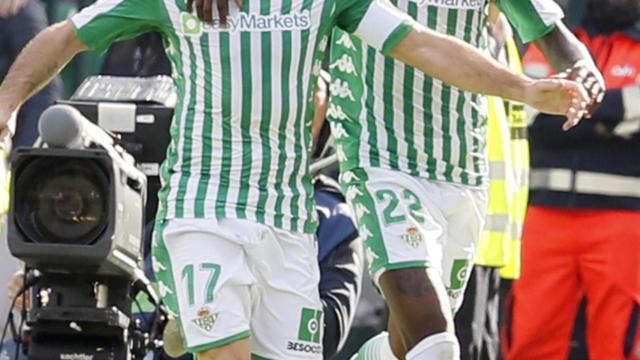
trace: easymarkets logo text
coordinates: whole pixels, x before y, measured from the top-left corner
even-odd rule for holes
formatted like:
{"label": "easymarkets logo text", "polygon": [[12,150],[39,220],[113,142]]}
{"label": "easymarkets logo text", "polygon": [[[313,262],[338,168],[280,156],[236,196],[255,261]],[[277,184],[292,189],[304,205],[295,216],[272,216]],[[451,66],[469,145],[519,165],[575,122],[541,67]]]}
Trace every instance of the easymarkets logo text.
{"label": "easymarkets logo text", "polygon": [[181,22],[183,33],[189,36],[199,36],[204,32],[218,32],[222,31],[235,32],[261,32],[282,31],[305,30],[311,27],[310,13],[307,9],[301,12],[294,12],[287,14],[275,14],[265,15],[241,13],[235,16],[229,16],[227,19],[227,27],[223,26],[220,19],[215,19],[210,23],[203,23],[194,15],[187,13],[181,13]]}

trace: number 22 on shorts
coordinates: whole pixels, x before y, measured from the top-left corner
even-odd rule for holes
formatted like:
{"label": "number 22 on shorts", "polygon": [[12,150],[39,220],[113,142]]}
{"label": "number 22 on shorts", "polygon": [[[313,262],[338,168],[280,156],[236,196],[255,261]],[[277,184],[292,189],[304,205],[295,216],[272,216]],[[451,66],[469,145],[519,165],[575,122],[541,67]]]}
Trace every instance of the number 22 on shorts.
{"label": "number 22 on shorts", "polygon": [[[388,189],[377,190],[375,194],[378,201],[386,201],[388,202],[383,211],[383,217],[385,224],[389,225],[407,221],[406,216],[403,212],[397,213],[396,210],[400,202],[397,193]],[[423,216],[418,213],[422,210],[422,205],[417,195],[405,188],[402,192],[402,196],[403,200],[412,201],[408,208],[411,217],[417,221],[422,223],[425,220]]]}
{"label": "number 22 on shorts", "polygon": [[[205,303],[212,303],[214,299],[214,291],[220,275],[221,269],[220,265],[211,263],[201,263],[198,268],[198,276],[202,276],[204,274],[207,278],[204,295]],[[195,303],[195,275],[194,264],[187,264],[182,270],[181,275],[182,281],[186,281],[187,294],[189,306],[193,306]]]}

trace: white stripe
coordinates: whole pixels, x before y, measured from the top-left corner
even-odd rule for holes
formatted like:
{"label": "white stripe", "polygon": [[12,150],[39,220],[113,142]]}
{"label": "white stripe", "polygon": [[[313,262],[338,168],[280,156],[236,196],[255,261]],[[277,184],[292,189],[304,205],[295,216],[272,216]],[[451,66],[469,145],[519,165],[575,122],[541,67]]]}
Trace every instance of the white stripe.
{"label": "white stripe", "polygon": [[360,58],[362,71],[358,74],[360,83],[363,89],[363,96],[359,99],[360,103],[359,114],[358,119],[351,119],[348,121],[359,121],[361,128],[361,133],[359,141],[359,157],[356,162],[361,166],[370,166],[371,164],[370,154],[371,148],[369,141],[371,134],[368,127],[367,117],[366,100],[369,95],[369,89],[366,85],[367,53],[367,46],[363,44],[360,40],[351,36],[352,40],[359,41],[354,43],[356,50],[361,56],[353,56],[353,61],[358,61],[358,57]]}
{"label": "white stripe", "polygon": [[[423,92],[425,79],[425,74],[416,69],[414,75],[414,95],[412,100],[414,105],[414,142],[417,152],[417,167],[419,170],[423,170],[427,164],[428,158],[426,153],[424,132],[425,128],[425,123],[424,119],[425,113],[425,97]],[[417,20],[420,24],[427,25],[428,15],[427,7],[419,7],[418,9]]]}
{"label": "white stripe", "polygon": [[[278,140],[280,133],[279,127],[282,114],[282,109],[281,105],[282,97],[282,71],[283,55],[284,51],[281,33],[274,33],[271,37],[271,50],[272,54],[271,69],[272,92],[270,132],[269,140],[271,156],[271,162],[269,168],[269,173],[267,179],[267,189],[270,189],[270,194],[267,198],[265,205],[266,212],[265,217],[266,222],[272,224],[274,223],[275,206],[277,197],[274,190],[276,185],[276,176],[279,158],[278,145]],[[275,13],[281,11],[282,1],[272,1],[270,13]]]}
{"label": "white stripe", "polygon": [[222,104],[223,100],[222,87],[222,66],[220,44],[220,39],[218,34],[215,33],[209,37],[212,79],[212,96],[211,103],[212,105],[211,114],[213,122],[211,138],[212,140],[212,152],[210,168],[211,176],[207,188],[207,200],[205,204],[205,217],[210,218],[215,217],[216,203],[219,182],[217,178],[222,171],[223,139],[223,127]]}
{"label": "white stripe", "polygon": [[[249,177],[249,191],[247,199],[247,203],[248,207],[257,207],[259,197],[258,184],[264,159],[260,129],[261,124],[265,119],[261,119],[263,93],[271,91],[270,84],[262,84],[262,52],[261,41],[262,33],[253,31],[250,35],[251,47],[251,62],[252,96],[251,113],[258,118],[251,118],[250,131],[252,135],[251,162],[251,171]],[[257,221],[255,210],[246,211],[248,220]],[[251,11],[255,13],[259,13],[258,1],[252,5],[257,7]]]}
{"label": "white stripe", "polygon": [[231,118],[229,119],[231,127],[231,162],[229,174],[229,184],[225,207],[227,216],[233,216],[234,213],[237,218],[236,206],[239,192],[239,187],[241,178],[242,158],[242,137],[240,123],[241,125],[242,103],[242,79],[241,32],[229,32],[230,57],[231,61],[230,67],[231,73]]}
{"label": "white stripe", "polygon": [[[194,116],[191,137],[192,141],[191,152],[190,174],[185,195],[184,210],[184,217],[191,217],[195,216],[195,200],[197,197],[198,185],[201,177],[203,148],[203,138],[204,132],[203,127],[205,119],[204,120],[205,73],[204,62],[200,38],[193,37],[190,38],[195,55],[196,63],[196,98]],[[202,36],[208,36],[204,32]]]}
{"label": "white stripe", "polygon": [[[464,117],[464,113],[459,113],[457,106],[459,98],[464,96],[460,89],[452,87],[450,103],[451,115],[451,132],[452,136],[451,163],[453,166],[452,178],[454,182],[459,183],[461,182],[461,174],[462,172],[460,160],[462,139],[461,139],[457,129],[460,122],[464,122],[465,133],[466,135],[466,123],[472,119]],[[464,40],[466,22],[465,21],[467,11],[458,11],[455,33],[457,38]]]}
{"label": "white stripe", "polygon": [[102,14],[107,13],[112,10],[119,5],[125,1],[123,0],[99,0],[92,5],[85,8],[78,13],[72,16],[70,20],[75,25],[76,29],[80,29],[90,22],[96,17]]}
{"label": "white stripe", "polygon": [[[393,126],[395,134],[391,134],[397,138],[397,147],[396,152],[398,156],[398,164],[399,168],[405,171],[409,171],[408,160],[408,143],[409,137],[405,130],[405,121],[413,121],[413,119],[408,119],[404,111],[404,77],[407,66],[395,59],[391,77],[393,81],[393,94],[392,98],[393,106],[393,113],[394,117],[392,126]],[[397,6],[404,12],[408,12],[408,0],[400,0]]]}
{"label": "white stripe", "polygon": [[403,22],[413,20],[406,14],[401,12],[389,2],[384,0],[373,0],[355,32],[355,34],[367,43],[378,50],[382,49],[384,43],[394,30]]}
{"label": "white stripe", "polygon": [[[180,54],[183,67],[180,75],[184,75],[184,96],[182,100],[182,114],[174,114],[174,122],[179,115],[180,121],[179,136],[177,140],[176,148],[177,154],[177,161],[172,170],[177,172],[170,177],[170,191],[167,200],[168,205],[167,214],[167,218],[174,218],[176,209],[175,202],[179,188],[179,180],[181,175],[179,171],[182,165],[184,142],[184,128],[186,121],[187,107],[191,99],[190,94],[191,75],[189,53],[184,37],[177,36],[180,43]],[[174,28],[179,28],[180,24],[176,14],[179,14],[179,10],[173,1],[167,0],[165,4]],[[177,69],[179,73],[181,69]]]}
{"label": "white stripe", "polygon": [[555,23],[560,20],[564,17],[564,13],[560,7],[555,1],[551,0],[531,0],[532,5],[533,5],[544,24],[548,26]]}
{"label": "white stripe", "polygon": [[375,53],[375,63],[373,77],[373,110],[379,154],[381,165],[387,163],[389,158],[389,151],[387,137],[387,132],[384,125],[384,104],[383,100],[384,96],[384,67],[385,57],[378,52]]}
{"label": "white stripe", "polygon": [[[297,76],[300,65],[301,55],[302,50],[301,45],[301,32],[291,32],[291,50],[292,58],[290,70],[289,84],[296,86],[290,86],[289,103],[289,115],[286,121],[286,125],[285,129],[286,135],[285,153],[287,159],[283,175],[282,185],[283,191],[285,197],[282,206],[281,212],[286,215],[290,213],[292,197],[293,193],[288,183],[293,174],[293,159],[297,156],[294,145],[297,132],[294,131],[295,121],[298,108],[303,104],[298,104],[297,97],[297,85],[299,87]],[[289,216],[283,216],[283,225],[286,229],[291,227],[291,220]]]}
{"label": "white stripe", "polygon": [[[296,188],[300,195],[298,202],[298,214],[291,214],[299,218],[306,213],[306,202],[305,189],[303,183],[303,178],[308,170],[309,145],[305,140],[305,132],[310,131],[311,127],[312,117],[308,118],[305,117],[308,107],[312,103],[308,100],[313,97],[315,85],[310,86],[311,76],[314,66],[314,54],[316,50],[320,51],[325,49],[316,49],[316,43],[320,40],[319,35],[327,36],[323,34],[319,34],[318,27],[321,21],[322,12],[325,2],[317,0],[312,2],[311,11],[311,28],[309,32],[307,51],[305,57],[305,70],[303,78],[303,108],[301,121],[303,125],[301,142],[302,148],[302,154],[299,154],[301,163],[300,171],[296,176]],[[301,231],[304,224],[298,224],[298,230]],[[307,89],[311,89],[311,93],[308,93]],[[306,214],[306,216],[312,216],[312,214]],[[329,42],[328,38],[323,41]]]}

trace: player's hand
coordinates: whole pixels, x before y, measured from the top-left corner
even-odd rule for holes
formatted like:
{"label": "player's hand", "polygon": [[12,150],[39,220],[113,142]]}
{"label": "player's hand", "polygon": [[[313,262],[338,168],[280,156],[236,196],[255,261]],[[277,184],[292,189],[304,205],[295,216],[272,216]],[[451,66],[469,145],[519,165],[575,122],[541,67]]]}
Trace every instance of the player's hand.
{"label": "player's hand", "polygon": [[2,111],[0,108],[0,152],[5,151],[9,151],[11,143],[11,138],[13,134],[13,130],[15,127],[15,112],[11,113],[8,111]]}
{"label": "player's hand", "polygon": [[27,0],[0,0],[0,18],[12,16],[18,13],[26,4]]}
{"label": "player's hand", "polygon": [[527,87],[525,91],[525,102],[542,112],[550,114],[561,115],[566,115],[567,121],[562,125],[565,131],[577,125],[582,118],[586,113],[590,99],[584,87],[576,82],[563,79],[554,78],[532,81]]}
{"label": "player's hand", "polygon": [[[193,12],[193,6],[195,2],[196,12],[198,17],[201,21],[211,23],[213,20],[213,2],[216,2],[216,5],[220,19],[221,24],[226,25],[226,21],[229,13],[229,2],[232,0],[187,0],[187,9],[189,12]],[[235,0],[237,5],[240,7],[242,7],[243,0]]]}
{"label": "player's hand", "polygon": [[592,116],[601,104],[604,98],[606,90],[606,85],[603,76],[593,63],[582,60],[578,62],[571,68],[554,76],[555,78],[566,79],[578,82],[584,87],[589,95],[590,101],[587,106],[587,113],[584,115],[588,118]]}

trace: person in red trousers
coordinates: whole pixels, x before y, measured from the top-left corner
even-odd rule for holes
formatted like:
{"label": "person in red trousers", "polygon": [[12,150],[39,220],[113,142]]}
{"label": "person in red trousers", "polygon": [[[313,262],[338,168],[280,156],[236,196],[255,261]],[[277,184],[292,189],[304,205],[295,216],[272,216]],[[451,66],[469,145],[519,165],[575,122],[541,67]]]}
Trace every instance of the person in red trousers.
{"label": "person in red trousers", "polygon": [[[639,323],[640,279],[640,0],[589,0],[585,22],[573,32],[588,48],[605,78],[608,91],[601,106],[591,118],[569,132],[561,131],[562,118],[545,114],[538,114],[529,129],[532,153],[531,202],[524,228],[522,276],[514,285],[509,317],[504,330],[503,346],[507,360],[567,360],[569,353],[570,341],[580,300],[585,297],[587,322],[586,337],[589,360],[640,359]],[[532,46],[524,56],[525,72],[535,76],[549,76],[551,69],[538,49]]]}

